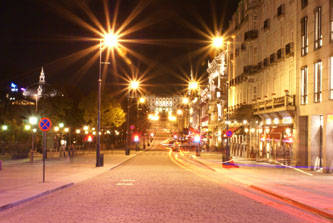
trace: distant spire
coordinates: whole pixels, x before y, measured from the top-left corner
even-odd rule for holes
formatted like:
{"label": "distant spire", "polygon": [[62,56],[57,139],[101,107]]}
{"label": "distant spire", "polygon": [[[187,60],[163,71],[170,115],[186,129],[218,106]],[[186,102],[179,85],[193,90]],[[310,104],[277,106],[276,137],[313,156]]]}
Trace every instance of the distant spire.
{"label": "distant spire", "polygon": [[44,84],[45,82],[45,76],[43,68],[43,66],[42,66],[40,75],[39,82],[40,83]]}

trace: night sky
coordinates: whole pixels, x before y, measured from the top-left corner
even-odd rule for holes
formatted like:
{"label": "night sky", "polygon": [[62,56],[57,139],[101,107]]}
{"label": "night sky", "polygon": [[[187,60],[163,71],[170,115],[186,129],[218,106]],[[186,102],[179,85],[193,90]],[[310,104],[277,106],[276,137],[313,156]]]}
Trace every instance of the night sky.
{"label": "night sky", "polygon": [[[89,24],[95,25],[79,6],[85,5],[95,15],[104,27],[106,25],[102,0],[21,0],[17,1],[2,1],[0,8],[1,41],[0,84],[3,88],[12,80],[23,86],[28,86],[37,81],[41,66],[44,66],[48,82],[55,85],[63,84],[75,86],[87,91],[97,88],[98,63],[96,60],[89,69],[81,69],[97,51],[91,53],[74,62],[64,58],[69,55],[97,44],[93,41],[79,40],[78,37],[85,37],[98,38],[98,35],[73,22],[65,12],[67,10]],[[208,57],[193,52],[206,45],[198,40],[208,40],[193,30],[188,23],[198,28],[202,31],[206,32],[200,21],[201,19],[213,31],[213,24],[214,10],[219,24],[225,29],[237,5],[238,0],[218,0],[214,1],[202,0],[152,0],[134,20],[129,26],[148,20],[147,26],[126,36],[126,39],[142,40],[145,44],[137,43],[122,43],[128,48],[141,55],[141,59],[129,53],[125,54],[132,64],[127,63],[117,54],[116,70],[109,66],[105,75],[104,86],[118,90],[123,87],[119,83],[125,83],[121,77],[131,73],[133,66],[137,68],[139,75],[145,73],[145,87],[149,93],[174,93],[185,84],[183,78],[189,75],[191,65],[196,76],[205,76]],[[119,5],[119,13],[116,25],[120,26],[130,13],[137,7],[148,1],[128,0],[120,0]],[[108,1],[111,18],[114,14],[116,1]],[[58,7],[64,10],[57,11]]]}

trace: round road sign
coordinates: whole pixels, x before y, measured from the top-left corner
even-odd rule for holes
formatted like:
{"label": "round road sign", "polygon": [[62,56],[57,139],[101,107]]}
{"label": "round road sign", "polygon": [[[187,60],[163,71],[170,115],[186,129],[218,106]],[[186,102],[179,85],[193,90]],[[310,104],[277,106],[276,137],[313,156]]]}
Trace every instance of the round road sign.
{"label": "round road sign", "polygon": [[234,131],[229,130],[226,131],[226,136],[230,138],[231,136],[232,138],[233,132]]}
{"label": "round road sign", "polygon": [[52,126],[52,124],[49,118],[44,118],[46,117],[42,118],[41,118],[39,122],[39,126],[40,130],[45,131],[49,131]]}

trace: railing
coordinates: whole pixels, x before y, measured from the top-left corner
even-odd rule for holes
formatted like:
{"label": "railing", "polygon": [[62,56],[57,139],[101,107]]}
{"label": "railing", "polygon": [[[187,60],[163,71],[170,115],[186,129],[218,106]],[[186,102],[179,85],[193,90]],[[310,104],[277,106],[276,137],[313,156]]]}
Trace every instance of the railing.
{"label": "railing", "polygon": [[262,101],[257,102],[253,107],[254,112],[258,112],[261,111],[266,110],[283,107],[291,106],[295,106],[295,95],[285,95],[285,96],[269,99]]}

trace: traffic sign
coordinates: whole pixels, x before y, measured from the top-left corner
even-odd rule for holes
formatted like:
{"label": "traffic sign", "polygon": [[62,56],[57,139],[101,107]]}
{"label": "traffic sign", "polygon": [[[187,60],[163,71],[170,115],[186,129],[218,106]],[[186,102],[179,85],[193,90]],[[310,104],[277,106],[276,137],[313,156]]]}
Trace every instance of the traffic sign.
{"label": "traffic sign", "polygon": [[226,136],[230,138],[231,136],[232,138],[233,132],[234,131],[229,130],[226,131]]}
{"label": "traffic sign", "polygon": [[49,118],[44,118],[46,117],[42,118],[41,118],[39,122],[39,126],[40,130],[45,131],[43,132],[49,131],[52,126],[52,124]]}

